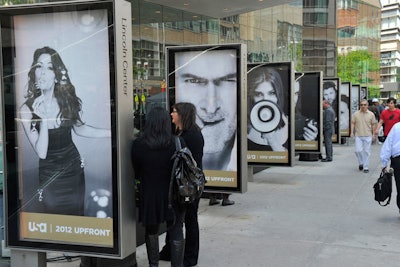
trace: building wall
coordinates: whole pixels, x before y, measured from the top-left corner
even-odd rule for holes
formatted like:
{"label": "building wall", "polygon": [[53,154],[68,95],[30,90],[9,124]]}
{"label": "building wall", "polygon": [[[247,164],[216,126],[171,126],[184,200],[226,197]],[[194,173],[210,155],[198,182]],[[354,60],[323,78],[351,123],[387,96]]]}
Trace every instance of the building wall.
{"label": "building wall", "polygon": [[[366,50],[374,59],[379,60],[380,58],[380,32],[381,18],[380,14],[381,8],[380,2],[376,0],[365,1],[351,0],[338,0],[338,26],[338,55],[345,55],[351,51]],[[360,63],[360,77],[362,77],[359,82],[363,86],[373,86],[379,89],[380,83],[380,78],[379,71],[373,71],[366,66],[367,63],[364,64]]]}
{"label": "building wall", "polygon": [[[134,76],[137,86],[142,88],[146,87],[149,92],[157,93],[165,76],[165,60],[164,50],[166,46],[175,45],[187,45],[233,43],[244,43],[248,46],[248,62],[265,62],[294,61],[297,71],[323,71],[325,77],[337,77],[336,61],[337,53],[342,47],[365,48],[379,56],[379,43],[377,44],[374,30],[378,29],[375,24],[378,20],[375,3],[380,0],[368,0],[364,2],[360,2],[349,0],[340,0],[339,3],[347,8],[338,11],[345,14],[337,19],[337,0],[293,0],[290,4],[286,4],[220,19],[213,18],[147,2],[143,0],[130,0],[132,7],[132,20]],[[337,26],[343,27],[356,27],[355,34],[350,38],[337,38]],[[0,0],[0,4],[12,1],[22,3],[45,2],[40,0]],[[346,7],[357,5],[358,9]]]}

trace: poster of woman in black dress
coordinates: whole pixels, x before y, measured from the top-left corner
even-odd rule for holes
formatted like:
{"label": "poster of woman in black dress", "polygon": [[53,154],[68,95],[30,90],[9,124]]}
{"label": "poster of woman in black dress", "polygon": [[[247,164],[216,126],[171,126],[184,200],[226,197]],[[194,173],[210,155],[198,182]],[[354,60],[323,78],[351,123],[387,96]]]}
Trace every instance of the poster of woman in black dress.
{"label": "poster of woman in black dress", "polygon": [[112,217],[111,129],[109,58],[107,24],[107,12],[100,10],[90,12],[68,12],[56,14],[24,15],[14,17],[15,43],[25,45],[16,45],[15,50],[16,113],[19,121],[17,138],[19,149],[18,157],[21,203],[24,211],[54,214],[89,216],[103,218]]}

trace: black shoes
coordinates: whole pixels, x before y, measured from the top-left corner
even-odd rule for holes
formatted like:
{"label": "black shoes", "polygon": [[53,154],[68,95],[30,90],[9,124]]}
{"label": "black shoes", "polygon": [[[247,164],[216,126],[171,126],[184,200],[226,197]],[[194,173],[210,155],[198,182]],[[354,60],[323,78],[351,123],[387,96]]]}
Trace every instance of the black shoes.
{"label": "black shoes", "polygon": [[325,159],[327,158],[323,159],[322,158],[321,162],[330,162],[333,160],[331,159]]}
{"label": "black shoes", "polygon": [[368,173],[370,171],[368,169],[364,169],[364,173]]}
{"label": "black shoes", "polygon": [[210,198],[209,201],[209,206],[211,206],[216,205],[220,203],[220,201],[215,198]]}
{"label": "black shoes", "polygon": [[359,167],[358,167],[361,172],[363,169],[363,165],[359,165]]}
{"label": "black shoes", "polygon": [[235,202],[229,199],[223,199],[222,204],[222,206],[234,205],[235,203]]}

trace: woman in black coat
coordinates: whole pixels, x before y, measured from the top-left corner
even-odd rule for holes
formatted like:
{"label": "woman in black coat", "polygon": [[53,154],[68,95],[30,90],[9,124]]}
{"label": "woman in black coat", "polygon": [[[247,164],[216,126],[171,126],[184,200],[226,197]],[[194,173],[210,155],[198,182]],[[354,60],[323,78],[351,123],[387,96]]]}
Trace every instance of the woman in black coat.
{"label": "woman in black coat", "polygon": [[131,152],[133,165],[135,173],[135,178],[140,180],[140,196],[139,221],[145,226],[145,239],[148,258],[150,266],[158,266],[159,256],[159,248],[158,235],[160,224],[167,222],[168,233],[170,237],[171,255],[171,265],[181,267],[183,263],[184,242],[183,231],[183,221],[185,213],[184,208],[177,204],[173,203],[173,211],[168,209],[168,199],[169,187],[173,162],[171,159],[175,151],[175,142],[171,127],[171,121],[168,112],[159,106],[151,110],[147,116],[143,134],[137,139],[133,143]]}
{"label": "woman in black coat", "polygon": [[[185,144],[190,150],[196,162],[198,167],[202,169],[202,161],[203,155],[204,139],[200,129],[196,123],[196,107],[191,103],[182,102],[173,105],[171,114],[172,120],[175,126],[175,133],[183,139]],[[185,221],[185,238],[186,236],[184,259],[184,266],[193,266],[197,265],[199,252],[199,234],[198,213],[199,199],[198,199],[192,203],[186,205]],[[167,233],[166,240],[166,244],[163,248],[160,255],[162,260],[170,260],[169,250],[169,240],[170,236]]]}

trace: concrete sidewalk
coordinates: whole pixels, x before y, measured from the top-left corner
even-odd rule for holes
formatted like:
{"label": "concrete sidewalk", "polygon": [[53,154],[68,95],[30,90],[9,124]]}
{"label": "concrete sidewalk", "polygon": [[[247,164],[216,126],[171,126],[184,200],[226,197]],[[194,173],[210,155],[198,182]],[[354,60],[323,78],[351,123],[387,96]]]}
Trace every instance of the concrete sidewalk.
{"label": "concrete sidewalk", "polygon": [[[232,206],[208,206],[208,200],[201,199],[199,216],[201,241],[199,266],[206,267],[280,266],[284,267],[297,266],[319,267],[324,266],[347,266],[358,267],[395,266],[399,265],[400,244],[399,240],[400,230],[400,215],[396,205],[396,189],[392,196],[392,203],[386,207],[381,207],[375,202],[372,187],[380,173],[379,162],[380,145],[373,145],[371,159],[370,172],[366,174],[358,170],[358,165],[352,145],[334,145],[334,162],[300,161],[296,159],[294,167],[275,167],[264,170],[254,175],[254,182],[249,183],[246,194],[235,194],[230,197],[237,203]],[[148,266],[146,250],[144,245],[137,248],[137,261],[139,267]],[[79,260],[68,263],[48,263],[47,266],[58,267],[79,267]],[[168,262],[160,261],[160,267],[171,266]],[[164,234],[160,238],[160,248],[163,244]]]}

